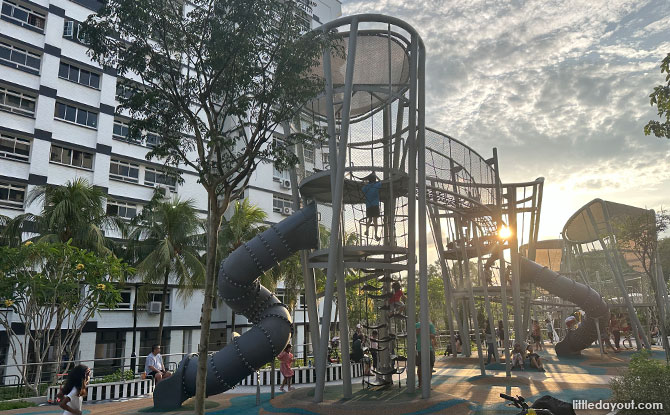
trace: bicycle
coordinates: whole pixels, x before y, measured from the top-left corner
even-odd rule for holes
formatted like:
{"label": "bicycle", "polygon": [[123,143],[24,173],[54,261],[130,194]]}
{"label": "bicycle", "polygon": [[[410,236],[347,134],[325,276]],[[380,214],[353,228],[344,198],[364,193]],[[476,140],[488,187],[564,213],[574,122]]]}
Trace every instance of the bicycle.
{"label": "bicycle", "polygon": [[507,395],[503,393],[500,393],[500,397],[507,400],[513,402],[507,405],[511,406],[513,405],[522,410],[517,415],[556,415],[548,409],[530,408],[526,400],[521,396],[514,397]]}

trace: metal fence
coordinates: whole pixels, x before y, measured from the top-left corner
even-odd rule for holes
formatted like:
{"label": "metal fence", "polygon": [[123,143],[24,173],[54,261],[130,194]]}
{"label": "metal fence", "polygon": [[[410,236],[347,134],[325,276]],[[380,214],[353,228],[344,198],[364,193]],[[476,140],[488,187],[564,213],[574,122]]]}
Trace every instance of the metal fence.
{"label": "metal fence", "polygon": [[[66,377],[66,367],[71,368],[75,365],[82,364],[89,366],[92,372],[91,383],[102,381],[105,376],[120,371],[132,371],[137,378],[144,370],[144,364],[145,356],[124,356],[126,357],[90,359],[80,359],[62,362],[60,367],[56,368],[57,363],[52,361],[41,363],[43,370],[41,378],[37,382],[38,396],[44,395],[48,386],[61,383]],[[34,391],[25,383],[20,374],[25,366],[29,374],[32,367],[37,367],[40,363],[29,363],[25,365],[18,364],[0,365],[0,401],[5,400],[35,396]],[[178,365],[185,353],[170,353],[162,356],[167,370],[172,371],[176,370]],[[105,364],[96,374],[96,362]],[[34,376],[28,380],[34,386]],[[109,365],[110,360],[114,363]]]}

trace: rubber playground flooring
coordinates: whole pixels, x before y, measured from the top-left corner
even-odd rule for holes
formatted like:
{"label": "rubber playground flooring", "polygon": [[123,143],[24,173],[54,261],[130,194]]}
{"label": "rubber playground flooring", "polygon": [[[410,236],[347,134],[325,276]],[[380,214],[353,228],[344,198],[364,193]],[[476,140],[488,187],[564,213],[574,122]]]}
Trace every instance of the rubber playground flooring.
{"label": "rubber playground flooring", "polygon": [[[270,399],[269,387],[262,387],[261,404],[256,406],[255,387],[239,387],[226,393],[208,398],[207,415],[262,415],[277,414],[310,415],[353,415],[358,414],[403,415],[453,414],[476,415],[515,414],[519,411],[506,405],[498,394],[521,395],[531,402],[544,395],[548,394],[565,401],[581,399],[592,401],[607,400],[611,395],[608,383],[612,377],[619,374],[627,365],[633,351],[605,355],[602,359],[596,347],[585,350],[580,357],[558,358],[549,347],[540,353],[544,360],[547,372],[543,373],[533,369],[513,371],[511,377],[506,377],[504,363],[495,363],[487,366],[486,375],[481,377],[476,349],[471,358],[438,357],[432,380],[431,398],[423,400],[418,389],[412,394],[407,391],[405,378],[401,378],[401,388],[396,382],[393,387],[378,391],[363,388],[361,378],[354,379],[353,398],[346,400],[342,399],[342,384],[329,383],[325,391],[324,402],[317,404],[313,403],[313,387],[309,385],[301,386],[288,393],[277,393],[274,399]],[[120,402],[110,402],[95,404],[84,404],[84,414],[107,415],[184,414],[193,413],[188,400],[179,411],[163,412],[153,411],[151,397]],[[63,411],[53,405],[8,411],[2,413],[28,415],[59,414]],[[577,411],[578,415],[605,414],[605,411]],[[663,350],[655,349],[654,358],[664,359]]]}

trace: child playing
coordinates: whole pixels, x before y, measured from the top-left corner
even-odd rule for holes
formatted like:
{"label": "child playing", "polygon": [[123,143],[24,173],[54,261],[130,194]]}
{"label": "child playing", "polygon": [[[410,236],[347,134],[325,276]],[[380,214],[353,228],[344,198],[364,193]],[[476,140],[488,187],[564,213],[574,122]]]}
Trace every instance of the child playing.
{"label": "child playing", "polygon": [[393,296],[389,299],[389,303],[391,314],[402,314],[405,308],[405,306],[402,300],[406,298],[402,290],[401,286],[399,282],[395,282],[392,284],[393,292]]}
{"label": "child playing", "polygon": [[529,366],[535,368],[542,372],[545,372],[540,356],[536,353],[534,351],[532,346],[528,344],[526,351],[528,352]]}
{"label": "child playing", "polygon": [[512,353],[512,369],[513,369],[520,366],[521,370],[525,370],[524,365],[524,361],[523,352],[520,344],[516,343],[514,346]]}
{"label": "child playing", "polygon": [[292,390],[291,385],[291,380],[295,372],[290,368],[294,359],[292,352],[291,354],[292,345],[288,344],[285,348],[277,357],[281,362],[280,367],[280,371],[284,377],[284,379],[280,388],[280,391],[284,392],[284,385],[287,385],[288,391]]}
{"label": "child playing", "polygon": [[63,395],[59,406],[64,410],[63,415],[82,415],[82,405],[83,397],[86,396],[86,390],[90,377],[90,369],[86,366],[81,364],[74,367],[68,374],[65,384],[62,389],[60,394]]}

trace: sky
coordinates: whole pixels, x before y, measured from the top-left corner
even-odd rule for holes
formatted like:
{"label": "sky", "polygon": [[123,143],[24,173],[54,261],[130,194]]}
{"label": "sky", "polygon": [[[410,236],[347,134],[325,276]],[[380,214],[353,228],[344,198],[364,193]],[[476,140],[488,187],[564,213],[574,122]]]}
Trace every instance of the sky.
{"label": "sky", "polygon": [[655,86],[665,83],[659,64],[670,50],[670,0],[342,0],[343,15],[362,13],[381,13],[404,19],[419,32],[427,48],[426,101],[427,125],[457,138],[487,157],[498,147],[502,182],[519,182],[544,177],[545,183],[539,239],[558,238],[567,218],[594,197],[653,209],[670,208],[670,140],[644,135],[643,128],[649,119],[657,119],[655,108],[649,105],[649,95]]}

